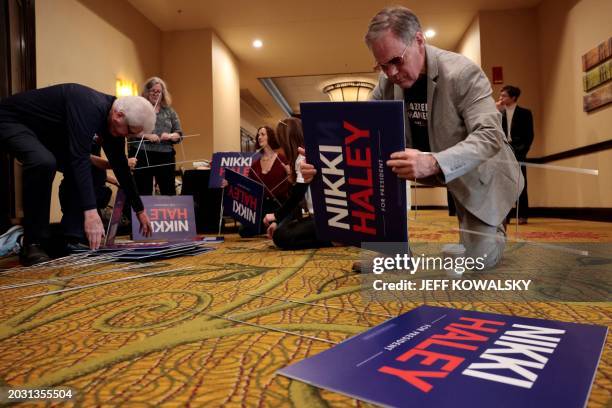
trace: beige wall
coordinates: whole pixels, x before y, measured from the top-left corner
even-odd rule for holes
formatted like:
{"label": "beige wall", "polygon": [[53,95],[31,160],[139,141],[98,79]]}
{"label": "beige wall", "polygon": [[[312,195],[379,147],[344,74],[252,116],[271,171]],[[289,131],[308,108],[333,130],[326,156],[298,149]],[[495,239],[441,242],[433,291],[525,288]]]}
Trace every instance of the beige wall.
{"label": "beige wall", "polygon": [[[543,138],[540,129],[541,118],[540,111],[540,77],[539,73],[540,63],[537,26],[538,22],[537,9],[521,9],[517,10],[479,12],[479,18],[481,49],[481,67],[492,82],[492,66],[499,66],[503,67],[503,74],[504,84],[492,85],[494,98],[497,99],[502,86],[508,84],[518,86],[522,92],[518,104],[530,109],[534,116],[534,125],[537,142]],[[532,157],[539,155],[536,141],[527,156]]]}
{"label": "beige wall", "polygon": [[[612,35],[610,20],[612,13],[612,3],[608,0],[545,0],[538,8],[540,54],[541,102],[541,136],[538,141],[538,155],[547,155],[611,139],[612,119],[612,104],[588,114],[582,111],[582,81],[581,56],[586,52]],[[601,207],[612,207],[612,152],[608,151],[550,164],[600,169],[598,177],[539,170],[530,170],[530,204],[534,206]]]}
{"label": "beige wall", "polygon": [[[181,158],[182,151],[177,147],[177,160],[192,160],[210,159],[214,151],[240,151],[240,106],[238,65],[232,53],[210,29],[199,30],[164,32],[162,44],[162,73],[173,95],[175,108],[181,118],[183,129],[186,134],[197,134],[201,136],[185,139],[184,146],[185,158]],[[191,163],[184,163],[183,167],[189,168]]]}
{"label": "beige wall", "polygon": [[[612,105],[589,114],[582,112],[582,82],[581,55],[612,35],[612,27],[609,23],[609,17],[612,13],[612,2],[605,0],[544,0],[538,7],[530,9],[480,12],[466,31],[457,47],[458,51],[475,60],[478,55],[476,36],[479,28],[481,66],[490,79],[492,66],[502,66],[504,71],[504,83],[518,86],[523,90],[519,104],[533,110],[535,124],[535,140],[528,157],[539,157],[610,139],[609,131],[612,127]],[[612,176],[612,152],[603,152],[573,159],[550,163],[554,165],[598,169],[599,177],[532,168],[528,169],[530,207],[612,207],[612,192],[609,181]],[[493,85],[494,97],[498,96],[501,85]]]}
{"label": "beige wall", "polygon": [[582,111],[582,79],[581,56],[589,50],[612,36],[612,25],[609,20],[612,13],[612,2],[605,0],[583,0],[578,2],[565,0],[546,0],[539,7],[541,55],[542,105],[544,115],[541,129],[549,136],[541,146],[542,154],[550,154],[610,139],[610,130],[612,126],[612,106],[609,105],[596,112],[586,113]]}
{"label": "beige wall", "polygon": [[553,165],[591,169],[599,169],[599,176],[588,175],[533,168],[528,169],[529,194],[530,207],[601,207],[608,208],[612,207],[612,192],[610,180],[612,176],[612,150],[549,163]]}
{"label": "beige wall", "polygon": [[[164,32],[162,43],[163,56],[162,61],[162,74],[173,96],[173,105],[181,120],[182,127],[185,134],[199,134],[200,136],[185,139],[182,148],[177,146],[177,161],[207,159],[211,157],[213,150],[213,90],[211,85],[212,81],[212,38],[213,34],[211,30],[192,30],[188,31]],[[183,167],[192,167],[187,163],[183,163]]]}
{"label": "beige wall", "polygon": [[149,76],[160,72],[160,48],[161,32],[127,2],[111,2],[66,0],[36,1],[36,40],[37,86],[41,87],[64,82],[75,82],[84,84],[106,93],[115,94],[116,78],[132,80],[140,85]]}
{"label": "beige wall", "polygon": [[428,187],[416,188],[412,185],[410,188],[410,208],[414,210],[424,206],[439,206],[443,207],[448,205],[447,196],[447,189],[443,187],[426,188]]}
{"label": "beige wall", "polygon": [[212,36],[212,69],[213,107],[213,147],[214,151],[240,151],[240,94],[239,73],[237,61],[231,52],[223,42],[214,34]]}
{"label": "beige wall", "polygon": [[456,48],[456,52],[457,52],[467,57],[481,67],[481,46],[480,19],[478,14],[472,22],[463,35]]}
{"label": "beige wall", "polygon": [[[134,81],[140,86],[146,78],[160,72],[161,31],[126,2],[105,2],[90,0],[54,0],[36,2],[36,48],[37,86],[42,87],[63,82],[77,82],[110,94],[115,94],[116,78]],[[62,177],[58,172],[54,182],[51,207],[51,222],[57,222],[61,217],[58,196],[58,187]]]}

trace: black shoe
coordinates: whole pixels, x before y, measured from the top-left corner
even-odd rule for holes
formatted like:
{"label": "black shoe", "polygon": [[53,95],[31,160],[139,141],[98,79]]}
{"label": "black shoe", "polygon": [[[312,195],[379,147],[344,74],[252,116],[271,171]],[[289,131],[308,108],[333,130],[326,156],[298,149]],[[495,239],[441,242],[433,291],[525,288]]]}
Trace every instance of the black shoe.
{"label": "black shoe", "polygon": [[45,262],[50,261],[50,258],[47,254],[41,247],[39,244],[31,244],[23,246],[20,254],[20,263],[24,266],[30,266],[38,264]]}
{"label": "black shoe", "polygon": [[366,272],[363,264],[362,261],[354,261],[351,267],[351,273],[355,274],[364,273]]}
{"label": "black shoe", "polygon": [[66,245],[66,249],[67,253],[78,253],[88,251],[90,250],[89,246],[77,241],[68,241]]}

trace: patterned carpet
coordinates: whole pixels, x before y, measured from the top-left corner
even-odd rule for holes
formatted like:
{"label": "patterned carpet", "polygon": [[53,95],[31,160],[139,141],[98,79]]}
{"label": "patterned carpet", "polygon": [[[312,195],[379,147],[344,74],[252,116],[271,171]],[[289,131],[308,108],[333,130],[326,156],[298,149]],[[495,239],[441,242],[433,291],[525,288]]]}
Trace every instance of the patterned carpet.
{"label": "patterned carpet", "polygon": [[[351,263],[359,257],[359,249],[345,247],[283,252],[275,250],[265,238],[241,239],[235,235],[226,235],[226,242],[211,253],[159,262],[130,270],[116,270],[127,264],[73,265],[55,269],[43,268],[0,274],[0,286],[56,278],[43,284],[1,290],[0,303],[0,387],[70,387],[77,395],[71,402],[55,406],[173,406],[352,407],[369,405],[347,397],[274,375],[276,369],[327,349],[331,344],[286,333],[293,332],[337,342],[385,321],[385,317],[348,310],[352,309],[394,316],[424,303],[473,310],[612,326],[612,305],[609,298],[596,302],[559,302],[441,301],[437,300],[365,302],[361,293],[360,278],[350,272]],[[577,248],[581,244],[602,244],[594,264],[605,272],[599,278],[610,288],[609,273],[612,255],[605,245],[612,242],[610,224],[556,220],[534,219],[514,237],[542,242],[562,242],[566,247]],[[420,212],[411,225],[411,242],[416,246],[457,240],[453,219],[440,212]],[[612,341],[608,338],[588,403],[588,407],[604,407],[610,403],[612,392]],[[141,274],[161,271],[165,273],[33,298],[27,296]],[[287,302],[282,299],[294,299],[326,306],[322,307]],[[515,257],[506,257],[515,270],[523,266],[511,262]],[[550,259],[540,269],[555,267]],[[551,256],[565,264],[563,257]],[[570,254],[575,260],[585,256]],[[80,276],[62,280],[57,277]]]}

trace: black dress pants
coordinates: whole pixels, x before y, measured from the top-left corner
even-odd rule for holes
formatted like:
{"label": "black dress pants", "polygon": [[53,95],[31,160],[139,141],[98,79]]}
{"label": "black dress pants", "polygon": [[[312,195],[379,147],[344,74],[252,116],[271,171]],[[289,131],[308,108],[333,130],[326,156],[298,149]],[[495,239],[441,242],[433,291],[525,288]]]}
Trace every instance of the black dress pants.
{"label": "black dress pants", "polygon": [[[65,172],[64,177],[59,187],[59,196],[62,213],[61,225],[63,234],[66,238],[75,239],[85,242],[84,225],[84,213],[80,203],[80,199],[74,178],[70,172]],[[105,185],[106,177],[106,171],[92,167],[92,177],[98,210],[107,207],[113,192]]]}
{"label": "black dress pants", "polygon": [[[282,205],[279,202],[266,195],[262,206],[262,220],[266,214],[273,213]],[[255,231],[254,229],[241,225],[238,230],[239,234],[242,238],[249,238],[266,232],[267,227],[263,223],[263,219],[259,231]]]}
{"label": "black dress pants", "polygon": [[22,182],[24,221],[23,225],[26,244],[39,243],[49,238],[50,205],[53,180],[56,172],[57,165],[56,156],[44,146],[36,135],[30,128],[0,113],[0,150],[13,154],[22,164]]}
{"label": "black dress pants", "polygon": [[153,180],[154,178],[159,187],[161,195],[176,195],[175,178],[175,152],[166,152],[146,151],[141,149],[138,155],[138,164],[134,171],[134,178],[140,195],[152,195],[153,189]]}
{"label": "black dress pants", "polygon": [[[528,192],[527,179],[527,170],[526,166],[521,166],[521,170],[524,177],[524,188],[521,193],[519,197],[518,204],[518,218],[522,218],[527,219],[529,212]],[[508,219],[514,218],[516,215],[516,208],[513,208],[508,215]],[[516,159],[523,162],[527,159],[523,158],[518,158]]]}
{"label": "black dress pants", "polygon": [[273,235],[273,241],[278,248],[285,250],[291,250],[310,249],[328,247],[332,246],[331,241],[324,241],[317,238],[314,217],[298,218],[290,216],[280,222],[277,227]]}

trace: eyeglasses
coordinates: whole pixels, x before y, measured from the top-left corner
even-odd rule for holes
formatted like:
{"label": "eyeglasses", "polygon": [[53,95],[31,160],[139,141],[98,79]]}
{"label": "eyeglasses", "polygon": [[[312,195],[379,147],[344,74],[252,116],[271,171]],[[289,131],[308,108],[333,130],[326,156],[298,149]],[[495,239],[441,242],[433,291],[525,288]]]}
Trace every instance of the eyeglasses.
{"label": "eyeglasses", "polygon": [[373,67],[374,71],[387,71],[391,66],[395,66],[397,70],[404,62],[404,56],[409,46],[407,45],[404,49],[401,55],[391,58],[388,62],[384,63],[378,63]]}

